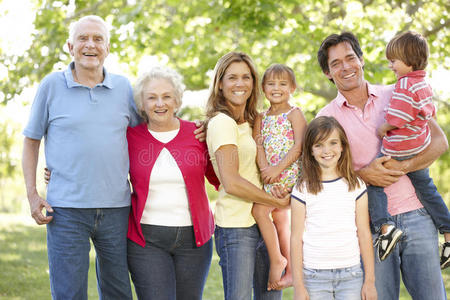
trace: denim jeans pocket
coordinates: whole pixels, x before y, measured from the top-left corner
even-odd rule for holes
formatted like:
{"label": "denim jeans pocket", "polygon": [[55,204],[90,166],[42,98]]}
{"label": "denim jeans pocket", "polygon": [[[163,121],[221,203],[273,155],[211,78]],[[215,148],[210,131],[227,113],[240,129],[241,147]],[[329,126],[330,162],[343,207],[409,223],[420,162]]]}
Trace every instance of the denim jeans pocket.
{"label": "denim jeans pocket", "polygon": [[317,270],[308,268],[306,268],[304,266],[303,271],[304,277],[307,279],[313,279],[317,277]]}
{"label": "denim jeans pocket", "polygon": [[420,208],[414,211],[418,214],[416,215],[423,216],[429,215],[427,210],[423,207],[421,208]]}
{"label": "denim jeans pocket", "polygon": [[358,266],[355,266],[349,269],[349,271],[350,275],[354,278],[358,278],[363,276],[363,272],[361,266],[357,265]]}

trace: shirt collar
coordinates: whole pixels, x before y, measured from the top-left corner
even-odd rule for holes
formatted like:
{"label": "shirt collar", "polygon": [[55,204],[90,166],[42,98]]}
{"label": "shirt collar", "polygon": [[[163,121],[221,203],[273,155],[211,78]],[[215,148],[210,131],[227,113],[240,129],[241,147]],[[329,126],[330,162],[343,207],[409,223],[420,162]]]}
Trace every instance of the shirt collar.
{"label": "shirt collar", "polygon": [[[74,62],[71,62],[68,67],[64,72],[64,74],[67,84],[68,88],[71,88],[79,86],[84,86],[76,82],[75,82],[73,77],[72,70],[74,67]],[[110,74],[107,71],[103,66],[103,70],[104,78],[103,82],[96,85],[97,86],[103,86],[110,89],[114,88],[111,78]]]}
{"label": "shirt collar", "polygon": [[[371,84],[367,81],[365,81],[366,87],[367,85],[368,93],[369,97],[367,103],[371,102],[372,101],[380,95],[380,92],[376,85],[373,85]],[[335,99],[336,104],[340,107],[344,106],[344,105],[348,107],[353,105],[348,103],[347,99],[341,94],[339,90],[336,98]]]}
{"label": "shirt collar", "polygon": [[422,78],[426,77],[426,71],[424,70],[417,70],[408,73],[404,75],[397,79],[400,80],[402,78],[407,77]]}

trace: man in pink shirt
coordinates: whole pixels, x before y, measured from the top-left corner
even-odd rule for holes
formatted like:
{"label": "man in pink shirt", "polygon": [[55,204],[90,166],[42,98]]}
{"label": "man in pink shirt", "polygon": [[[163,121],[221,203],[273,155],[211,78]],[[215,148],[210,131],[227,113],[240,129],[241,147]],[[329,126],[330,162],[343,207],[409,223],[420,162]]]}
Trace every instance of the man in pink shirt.
{"label": "man in pink shirt", "polygon": [[338,96],[317,114],[333,116],[342,124],[348,137],[353,157],[354,168],[358,171],[359,176],[368,184],[385,187],[385,191],[388,197],[388,209],[396,224],[404,233],[390,256],[382,262],[377,260],[375,268],[378,299],[389,300],[399,299],[400,271],[405,285],[413,299],[447,299],[440,269],[437,232],[432,220],[417,198],[413,186],[405,174],[409,172],[427,167],[448,149],[448,143],[445,135],[434,120],[430,120],[430,126],[432,141],[429,147],[412,159],[401,161],[391,160],[389,156],[377,158],[381,143],[376,130],[384,121],[385,110],[392,95],[393,86],[378,86],[368,83],[364,78],[364,63],[363,54],[357,39],[353,34],[347,33],[329,35],[323,42],[318,52],[318,61],[326,77],[335,84],[338,90]]}

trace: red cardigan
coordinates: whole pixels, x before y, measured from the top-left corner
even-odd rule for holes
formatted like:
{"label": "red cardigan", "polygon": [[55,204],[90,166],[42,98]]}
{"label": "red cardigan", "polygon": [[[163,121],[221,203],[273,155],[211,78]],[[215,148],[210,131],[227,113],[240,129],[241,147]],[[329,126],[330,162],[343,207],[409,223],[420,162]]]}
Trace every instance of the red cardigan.
{"label": "red cardigan", "polygon": [[150,134],[145,123],[139,125],[133,128],[129,127],[127,131],[127,135],[130,164],[130,178],[133,190],[131,197],[131,209],[129,219],[127,238],[144,247],[145,243],[140,223],[147,198],[149,190],[150,175],[155,162],[164,146],[174,158],[184,178],[197,247],[207,242],[211,237],[214,231],[214,220],[205,189],[205,176],[217,190],[220,183],[215,174],[208,153],[206,143],[197,141],[193,133],[196,128],[195,124],[191,122],[180,120],[180,128],[176,137],[166,144],[159,141]]}

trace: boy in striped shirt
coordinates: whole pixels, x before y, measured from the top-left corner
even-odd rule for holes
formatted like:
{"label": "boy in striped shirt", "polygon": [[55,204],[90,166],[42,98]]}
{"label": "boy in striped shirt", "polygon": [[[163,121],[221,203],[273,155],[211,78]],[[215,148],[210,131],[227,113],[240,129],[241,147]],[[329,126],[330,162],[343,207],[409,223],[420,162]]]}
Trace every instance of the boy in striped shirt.
{"label": "boy in striped shirt", "polygon": [[[430,130],[427,121],[435,115],[435,109],[432,99],[432,88],[425,82],[427,60],[429,53],[427,42],[424,37],[417,33],[408,31],[393,38],[386,47],[386,56],[389,61],[389,66],[398,78],[385,118],[386,122],[378,128],[378,133],[382,140],[381,155],[386,155],[398,160],[406,160],[416,155],[425,149],[430,143]],[[427,169],[415,171],[407,174],[415,188],[419,199],[432,218],[437,228],[445,237],[441,258],[441,269],[450,265],[450,213],[432,180]],[[378,256],[382,261],[389,255],[402,235],[402,231],[396,227],[387,210],[387,199],[382,187],[371,186],[368,190],[370,215],[373,228],[381,233],[378,239]]]}

